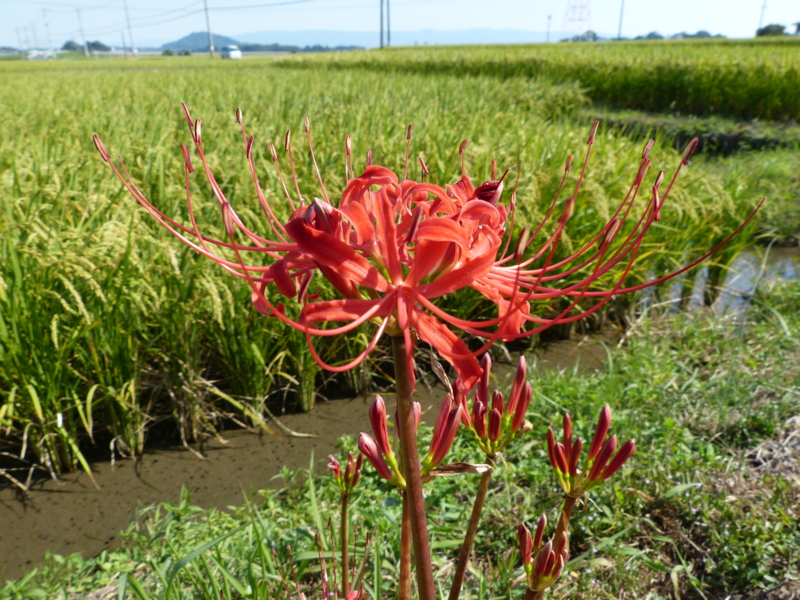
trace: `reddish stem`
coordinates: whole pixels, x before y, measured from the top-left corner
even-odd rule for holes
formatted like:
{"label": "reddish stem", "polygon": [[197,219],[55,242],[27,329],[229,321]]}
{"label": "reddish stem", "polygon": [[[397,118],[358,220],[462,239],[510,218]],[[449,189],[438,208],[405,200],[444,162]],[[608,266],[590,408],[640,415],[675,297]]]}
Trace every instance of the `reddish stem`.
{"label": "reddish stem", "polygon": [[[479,485],[467,531],[460,552],[457,567],[454,576],[449,595],[449,600],[458,600],[465,575],[468,563],[481,515],[492,473],[492,468],[483,473]],[[487,458],[488,462],[493,466],[492,460]]]}
{"label": "reddish stem", "polygon": [[345,597],[350,593],[349,580],[349,560],[348,535],[349,531],[348,522],[348,508],[349,494],[344,491],[341,496],[341,512],[340,535],[341,546],[342,552],[341,556],[342,574],[342,589],[343,597]]}
{"label": "reddish stem", "polygon": [[403,495],[401,529],[399,583],[398,600],[411,600],[411,543],[412,543],[410,514],[409,505],[406,492]]}
{"label": "reddish stem", "polygon": [[416,426],[412,406],[412,393],[411,374],[408,370],[408,354],[411,350],[407,345],[403,334],[392,336],[396,386],[396,399],[400,425],[399,429],[406,490],[408,498],[418,593],[420,600],[436,600],[431,561],[430,546],[427,527],[418,453],[416,439]]}

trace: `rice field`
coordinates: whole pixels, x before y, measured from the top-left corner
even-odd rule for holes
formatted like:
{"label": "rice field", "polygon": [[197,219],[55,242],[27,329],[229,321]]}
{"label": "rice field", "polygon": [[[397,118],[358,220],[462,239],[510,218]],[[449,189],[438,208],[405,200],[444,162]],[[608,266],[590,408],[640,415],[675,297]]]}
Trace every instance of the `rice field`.
{"label": "rice field", "polygon": [[[4,116],[0,146],[0,451],[10,451],[54,473],[88,467],[86,449],[109,447],[122,456],[140,454],[149,435],[174,435],[188,444],[231,418],[248,427],[269,429],[269,404],[286,389],[312,390],[323,382],[315,366],[300,359],[303,337],[263,318],[251,307],[249,290],[179,245],[130,199],[95,152],[90,135],[99,132],[112,155],[121,155],[141,191],[166,213],[187,221],[180,144],[190,140],[179,102],[185,101],[203,124],[205,150],[222,188],[242,217],[258,231],[260,216],[233,111],[241,106],[249,131],[255,135],[254,155],[263,189],[280,214],[288,215],[267,145],[281,146],[286,128],[301,131],[302,116],[310,115],[318,160],[329,190],[343,189],[344,135],[352,134],[357,166],[371,149],[376,163],[402,170],[407,124],[414,123],[413,157],[424,156],[434,184],[450,183],[459,176],[458,146],[466,137],[468,170],[478,181],[488,179],[491,159],[501,167],[520,164],[519,225],[537,223],[556,190],[568,153],[583,154],[588,131],[579,110],[602,98],[596,84],[575,75],[554,76],[566,64],[642,76],[641,88],[615,83],[624,93],[650,88],[648,77],[664,78],[659,94],[674,98],[675,71],[654,68],[646,58],[613,46],[592,58],[589,48],[410,49],[307,58],[258,58],[232,64],[191,57],[33,64],[17,61],[0,64],[0,109]],[[749,169],[748,162],[698,162],[679,181],[628,280],[634,283],[675,266],[715,245],[740,223],[765,193],[774,193],[788,204],[796,198],[796,155],[785,150],[753,159],[765,168]],[[562,253],[592,237],[624,194],[635,174],[644,141],[602,128]],[[760,116],[782,119],[797,116],[796,70],[798,45],[752,46],[753,57],[729,65],[733,79],[714,75],[699,96],[763,70],[765,76],[741,92],[763,98]],[[741,237],[715,258],[711,280],[757,235],[776,236],[787,215],[770,207]],[[717,48],[676,44],[665,47],[661,65],[673,60],[715,73],[726,70]],[[210,234],[221,233],[220,214],[207,186],[200,177],[193,179],[197,216]],[[300,141],[295,141],[298,174],[306,196],[321,195]],[[672,171],[681,158],[667,140],[659,140],[651,153],[655,167]],[[362,337],[354,336],[324,349],[329,360],[339,360],[358,352]],[[473,299],[458,298],[465,315],[484,307]],[[729,45],[723,51],[741,56],[750,46]]]}

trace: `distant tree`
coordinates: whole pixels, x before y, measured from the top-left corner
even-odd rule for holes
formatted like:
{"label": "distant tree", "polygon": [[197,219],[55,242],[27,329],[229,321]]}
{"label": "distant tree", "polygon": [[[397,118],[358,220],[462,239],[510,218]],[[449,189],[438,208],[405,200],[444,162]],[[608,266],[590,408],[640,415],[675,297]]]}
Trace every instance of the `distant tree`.
{"label": "distant tree", "polygon": [[84,47],[71,40],[65,43],[62,47],[62,51],[83,52]]}
{"label": "distant tree", "polygon": [[771,36],[777,36],[784,35],[785,31],[785,26],[777,24],[771,24],[757,30],[756,37]]}
{"label": "distant tree", "polygon": [[190,51],[188,49],[184,49],[178,52],[178,56],[190,56],[192,55]]}
{"label": "distant tree", "polygon": [[88,42],[88,48],[90,52],[108,52],[112,49],[99,41]]}
{"label": "distant tree", "polygon": [[162,56],[173,56],[174,54],[174,53],[171,49],[167,49],[162,52]]}

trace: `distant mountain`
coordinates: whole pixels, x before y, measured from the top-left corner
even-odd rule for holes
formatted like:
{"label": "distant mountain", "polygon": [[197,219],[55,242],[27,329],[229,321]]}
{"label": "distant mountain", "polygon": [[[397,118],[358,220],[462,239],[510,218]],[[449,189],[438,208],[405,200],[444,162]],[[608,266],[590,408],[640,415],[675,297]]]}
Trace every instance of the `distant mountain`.
{"label": "distant mountain", "polygon": [[[187,50],[194,52],[207,52],[209,48],[207,32],[194,32],[176,41],[167,43],[161,46],[162,50],[170,50],[174,51]],[[229,37],[217,34],[213,34],[213,38],[215,49],[219,50],[221,47],[231,45],[239,45],[238,41]]]}

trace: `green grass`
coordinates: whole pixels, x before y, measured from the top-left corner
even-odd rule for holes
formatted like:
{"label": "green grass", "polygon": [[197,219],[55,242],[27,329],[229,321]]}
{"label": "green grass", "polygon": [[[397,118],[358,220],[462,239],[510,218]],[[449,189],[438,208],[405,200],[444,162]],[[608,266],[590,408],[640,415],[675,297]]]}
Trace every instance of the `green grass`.
{"label": "green grass", "polygon": [[277,64],[292,68],[302,66],[313,68],[375,70],[405,73],[484,75],[502,80],[519,77],[551,77],[558,81],[579,81],[592,100],[617,108],[697,115],[724,115],[740,119],[799,120],[800,110],[800,40],[788,38],[784,40],[707,40],[653,41],[523,45],[450,47],[445,49],[412,47],[375,51],[287,57]]}
{"label": "green grass", "polygon": [[[521,588],[508,589],[521,570],[514,529],[520,521],[531,523],[544,511],[553,522],[559,494],[547,463],[544,435],[548,425],[558,423],[563,410],[572,414],[577,435],[587,438],[602,403],[613,405],[613,430],[621,439],[636,438],[638,451],[612,484],[598,490],[573,518],[572,557],[557,598],[612,598],[724,597],[735,593],[769,588],[799,575],[800,535],[797,517],[798,483],[787,472],[790,462],[765,468],[755,461],[753,449],[766,442],[782,443],[792,431],[787,419],[800,413],[800,373],[797,359],[800,346],[800,282],[772,286],[758,294],[743,323],[700,315],[646,318],[639,320],[623,352],[612,352],[604,369],[586,375],[571,371],[533,375],[535,394],[528,416],[535,428],[510,448],[491,486],[472,570],[464,589],[464,598],[517,598]],[[265,492],[231,513],[193,508],[189,498],[143,510],[128,529],[122,549],[93,558],[53,556],[23,580],[9,583],[0,593],[4,600],[48,597],[79,598],[121,579],[141,585],[142,596],[128,585],[127,598],[180,599],[219,597],[222,589],[226,598],[267,598],[282,594],[275,574],[289,566],[285,545],[291,545],[299,580],[312,598],[317,580],[313,539],[316,505],[323,519],[334,517],[339,492],[328,474],[315,475],[312,483],[301,472],[284,472],[282,488]],[[383,597],[393,597],[396,584],[399,506],[396,493],[367,466],[351,514],[358,514],[361,531],[370,530],[376,537],[367,556],[366,585],[374,591],[378,571]],[[446,590],[476,478],[438,478],[426,488],[437,578]],[[467,435],[459,435],[449,459],[477,459]],[[354,448],[353,438],[342,439],[343,450]],[[275,547],[280,560],[271,558]]]}
{"label": "green grass", "polygon": [[[172,239],[127,196],[96,154],[90,136],[100,132],[113,156],[122,155],[142,191],[164,211],[186,222],[179,144],[189,141],[179,103],[186,100],[195,115],[203,118],[205,147],[223,190],[254,230],[263,229],[234,122],[234,108],[241,107],[256,142],[254,154],[266,194],[286,217],[266,142],[280,146],[285,128],[300,127],[303,115],[310,115],[320,164],[330,190],[342,190],[343,136],[352,133],[356,158],[373,149],[376,162],[401,170],[406,124],[414,123],[413,155],[425,156],[434,184],[455,181],[459,172],[457,148],[468,137],[467,165],[476,179],[487,179],[491,158],[500,165],[521,164],[518,224],[537,223],[556,188],[567,154],[584,152],[587,128],[577,116],[588,101],[580,83],[522,76],[500,80],[488,73],[430,74],[328,69],[328,63],[285,63],[272,57],[225,64],[198,57],[6,64],[2,71],[13,83],[0,91],[0,108],[6,117],[0,136],[0,378],[0,427],[9,428],[11,447],[20,448],[24,434],[38,459],[60,471],[79,467],[86,446],[116,438],[131,454],[141,451],[151,419],[171,414],[186,441],[215,428],[214,414],[230,414],[260,427],[268,393],[294,379],[313,381],[316,370],[291,359],[303,338],[259,317],[249,303],[249,292]],[[695,166],[682,179],[642,249],[643,261],[630,272],[631,284],[666,270],[711,246],[735,228],[765,192],[793,201],[792,157],[788,154],[758,155],[769,175],[752,175],[745,161]],[[643,142],[609,131],[600,133],[583,192],[563,244],[562,253],[594,235],[633,178]],[[220,233],[220,217],[200,177],[193,183],[199,221],[209,233]],[[781,211],[772,211],[759,221],[757,231],[783,236],[791,226]],[[298,170],[306,196],[320,195],[307,158],[298,145]],[[664,142],[653,149],[654,166],[672,171],[680,156]],[[352,355],[361,342],[356,338],[325,350],[333,361]],[[717,270],[730,263],[749,238],[745,234],[717,258]],[[455,299],[463,316],[485,309],[485,305]],[[502,62],[504,49],[475,50]],[[214,379],[225,394],[210,393],[206,381]],[[788,55],[794,46],[777,48]]]}

